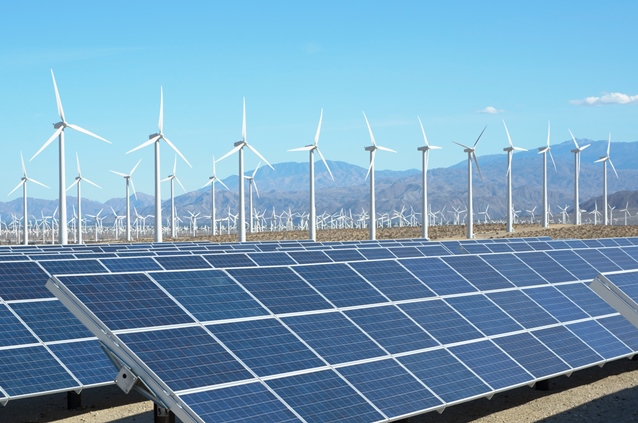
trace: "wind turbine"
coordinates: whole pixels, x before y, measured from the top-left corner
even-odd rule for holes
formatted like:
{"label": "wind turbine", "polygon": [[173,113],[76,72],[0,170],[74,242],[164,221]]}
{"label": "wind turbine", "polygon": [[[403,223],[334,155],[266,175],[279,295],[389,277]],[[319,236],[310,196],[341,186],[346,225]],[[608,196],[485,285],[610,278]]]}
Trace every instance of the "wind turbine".
{"label": "wind turbine", "polygon": [[254,228],[253,205],[253,189],[254,189],[259,199],[259,194],[256,183],[254,179],[257,172],[262,162],[259,162],[253,172],[251,176],[244,176],[245,179],[249,181],[249,232],[253,234]]}
{"label": "wind turbine", "polygon": [[216,161],[218,162],[238,151],[239,161],[239,213],[239,221],[237,224],[238,242],[246,242],[245,213],[244,182],[244,161],[243,148],[247,147],[274,170],[273,166],[253,147],[246,141],[246,116],[245,97],[243,103],[242,136],[242,140],[238,141],[234,143],[234,148]]}
{"label": "wind turbine", "polygon": [[162,242],[162,230],[161,207],[160,172],[160,141],[163,140],[192,168],[192,167],[188,161],[176,147],[163,133],[163,89],[161,86],[160,91],[160,108],[158,128],[160,132],[149,135],[149,140],[143,143],[126,153],[127,154],[145,147],[154,144],[155,168],[155,229],[154,242]]}
{"label": "wind turbine", "polygon": [[579,203],[579,183],[580,161],[580,152],[590,146],[589,144],[583,146],[579,146],[571,130],[568,130],[572,138],[576,148],[570,151],[575,154],[574,186],[574,206],[575,220],[574,225],[581,225],[581,213]]}
{"label": "wind turbine", "polygon": [[548,125],[547,146],[541,147],[538,148],[539,152],[538,154],[543,154],[543,194],[542,192],[543,200],[543,210],[541,223],[544,228],[549,227],[549,221],[548,217],[549,211],[548,201],[547,182],[547,154],[548,152],[551,159],[556,172],[557,171],[555,163],[550,148],[550,123],[548,120]]}
{"label": "wind turbine", "polygon": [[422,152],[422,217],[422,238],[429,239],[428,234],[429,220],[427,202],[428,204],[427,180],[427,176],[429,157],[429,150],[434,149],[440,149],[441,147],[429,145],[420,117],[417,115],[423,136],[425,145],[417,148],[417,150]]}
{"label": "wind turbine", "polygon": [[129,185],[131,186],[134,195],[137,200],[137,197],[132,178],[132,175],[139,165],[141,161],[141,158],[128,174],[126,174],[111,170],[111,172],[124,178],[126,183],[126,241],[129,242],[132,240],[131,235],[130,206],[130,202]]}
{"label": "wind turbine", "polygon": [[324,157],[318,148],[318,142],[322,123],[323,109],[321,109],[319,122],[313,144],[307,145],[304,147],[287,150],[290,151],[309,151],[309,175],[310,191],[309,195],[310,209],[310,214],[308,220],[309,239],[316,242],[316,219],[315,194],[314,171],[314,152],[316,151],[319,155],[329,173],[332,180],[334,181],[334,178]]}
{"label": "wind turbine", "polygon": [[176,218],[174,196],[174,182],[176,180],[185,193],[187,192],[181,182],[176,175],[176,164],[177,156],[176,154],[174,161],[173,171],[171,175],[161,181],[162,182],[166,181],[170,181],[171,208],[170,227],[171,225],[171,237],[175,238],[177,234],[176,232],[175,219]]}
{"label": "wind turbine", "polygon": [[109,143],[111,142],[85,129],[73,124],[71,124],[66,121],[56,82],[53,71],[51,70],[57,105],[60,122],[53,124],[55,130],[53,134],[35,154],[31,157],[30,161],[34,159],[42,151],[58,136],[59,142],[59,234],[59,243],[64,245],[68,243],[66,198],[65,165],[64,131],[67,127],[103,141]]}
{"label": "wind turbine", "polygon": [[82,224],[81,201],[81,182],[84,181],[96,187],[101,189],[101,187],[86,178],[82,177],[81,172],[79,158],[76,152],[76,158],[78,174],[74,181],[66,190],[66,191],[70,190],[73,186],[77,185],[77,204],[78,202],[77,211],[77,227],[78,239],[77,244],[83,244],[82,233]]}
{"label": "wind turbine", "polygon": [[227,189],[229,189],[224,183],[221,179],[217,178],[216,173],[216,165],[215,158],[213,155],[213,175],[209,179],[209,180],[202,188],[210,184],[211,186],[211,200],[212,204],[211,223],[211,235],[214,236],[216,235],[216,221],[215,198],[215,182],[219,182]]}
{"label": "wind turbine", "polygon": [[485,127],[471,148],[457,142],[454,143],[464,148],[464,152],[468,154],[468,191],[467,216],[467,239],[474,239],[473,228],[473,209],[472,186],[472,160],[474,160],[480,177],[482,178],[475,152],[479,141],[486,128]]}
{"label": "wind turbine", "polygon": [[22,151],[20,153],[23,175],[20,182],[8,195],[9,196],[14,192],[22,185],[23,191],[23,209],[24,221],[25,223],[23,227],[23,244],[28,246],[28,226],[26,223],[28,218],[27,215],[27,181],[33,182],[48,189],[49,187],[27,176],[26,168],[24,162]]}
{"label": "wind turbine", "polygon": [[603,217],[603,225],[610,225],[610,220],[608,219],[607,202],[607,161],[610,164],[617,178],[618,178],[618,175],[612,161],[610,157],[610,152],[611,134],[609,134],[607,150],[606,155],[601,157],[594,162],[603,162],[603,210],[604,208]]}
{"label": "wind turbine", "polygon": [[512,157],[514,151],[527,151],[526,149],[518,147],[513,146],[513,144],[507,127],[503,119],[503,124],[508,138],[509,146],[502,150],[507,152],[508,165],[507,172],[507,187],[508,191],[507,214],[506,231],[509,233],[514,232],[513,225],[512,206],[513,208],[512,199]]}
{"label": "wind turbine", "polygon": [[376,215],[375,192],[374,163],[376,150],[392,152],[396,153],[396,151],[376,144],[370,125],[364,112],[363,114],[367,125],[372,145],[364,148],[365,150],[370,152],[370,163],[366,177],[370,176],[370,214],[369,218],[370,222],[369,230],[370,236],[370,240],[376,240]]}

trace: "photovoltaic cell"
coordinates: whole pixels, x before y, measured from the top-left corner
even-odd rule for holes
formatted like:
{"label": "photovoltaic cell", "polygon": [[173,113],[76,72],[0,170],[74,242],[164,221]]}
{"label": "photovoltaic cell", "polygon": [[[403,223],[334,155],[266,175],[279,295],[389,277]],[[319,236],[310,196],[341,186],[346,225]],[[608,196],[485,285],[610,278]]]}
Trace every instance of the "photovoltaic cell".
{"label": "photovoltaic cell", "polygon": [[507,291],[503,292],[497,292],[486,295],[497,304],[511,316],[526,328],[530,328],[558,323],[558,321],[539,306],[521,291]]}
{"label": "photovoltaic cell", "polygon": [[249,372],[214,340],[202,327],[182,327],[182,328],[121,334],[117,335],[136,355],[174,391],[218,384],[253,378]]}
{"label": "photovoltaic cell", "polygon": [[84,385],[103,384],[112,383],[116,376],[118,371],[112,362],[108,359],[97,340],[91,340],[54,344],[48,345],[51,350],[76,377]]}
{"label": "photovoltaic cell", "polygon": [[425,256],[441,256],[453,254],[442,245],[427,245],[425,246],[421,246],[415,247]]}
{"label": "photovoltaic cell", "polygon": [[286,252],[268,252],[266,253],[248,253],[251,259],[256,262],[260,266],[290,265],[297,264]]}
{"label": "photovoltaic cell", "polygon": [[525,289],[524,292],[559,321],[564,322],[575,320],[584,319],[589,317],[581,308],[565,296],[553,286]]}
{"label": "photovoltaic cell", "polygon": [[625,273],[621,273],[605,275],[606,278],[610,281],[621,291],[630,298],[634,299],[638,298],[638,272],[629,272]]}
{"label": "photovoltaic cell", "polygon": [[551,283],[565,282],[578,280],[577,278],[552,259],[544,252],[536,252],[530,253],[517,254],[517,257],[538,273],[545,279]]}
{"label": "photovoltaic cell", "polygon": [[487,246],[490,251],[496,253],[504,253],[511,252],[515,251],[507,244],[509,243],[493,243],[488,245]]}
{"label": "photovoltaic cell", "polygon": [[283,322],[288,326],[314,350],[331,364],[335,364],[388,355],[379,348],[374,342],[340,313],[323,313],[283,318]]}
{"label": "photovoltaic cell", "polygon": [[37,340],[19,320],[5,305],[0,304],[0,327],[2,331],[2,336],[0,336],[0,346],[8,346],[26,344],[35,343],[39,342]]}
{"label": "photovoltaic cell", "polygon": [[291,251],[287,253],[294,261],[300,264],[329,263],[333,261],[322,251]]}
{"label": "photovoltaic cell", "polygon": [[439,295],[445,295],[470,292],[475,292],[478,290],[439,258],[417,258],[415,259],[403,259],[399,262],[416,276],[433,291]]}
{"label": "photovoltaic cell", "polygon": [[391,300],[396,301],[411,299],[431,297],[436,295],[415,277],[406,271],[406,269],[395,261],[389,260],[379,261],[353,262],[349,265],[364,277]]}
{"label": "photovoltaic cell", "polygon": [[228,253],[224,254],[208,254],[202,256],[213,266],[217,268],[249,267],[256,266],[256,263],[249,258],[245,253]]}
{"label": "photovoltaic cell", "polygon": [[492,252],[488,246],[484,244],[483,244],[464,243],[461,247],[463,250],[469,254],[487,254]]}
{"label": "photovoltaic cell", "polygon": [[[481,256],[482,259],[503,275],[511,282],[518,287],[527,286],[540,285],[547,284],[547,281],[513,254],[490,254]],[[496,245],[503,245],[507,246],[507,244],[493,244]]]}
{"label": "photovoltaic cell", "polygon": [[551,251],[546,253],[580,280],[590,280],[597,276],[599,272],[597,270],[584,260],[572,250],[561,250],[557,251]]}
{"label": "photovoltaic cell", "polygon": [[338,307],[346,307],[366,304],[383,303],[389,301],[371,285],[344,263],[334,263],[332,264],[327,264],[303,266],[296,266],[293,269],[334,304]]}
{"label": "photovoltaic cell", "polygon": [[323,371],[271,380],[265,382],[308,422],[347,421],[375,421],[382,420],[383,416],[379,413],[362,397],[332,370]]}
{"label": "photovoltaic cell", "polygon": [[411,375],[395,361],[390,359],[340,368],[338,370],[352,385],[375,404],[385,415],[391,418],[411,413],[417,410],[427,410],[442,406],[442,402],[431,393],[427,388]]}
{"label": "photovoltaic cell", "polygon": [[202,256],[183,255],[181,256],[159,256],[154,258],[164,269],[169,270],[188,269],[186,270],[201,269],[208,269],[212,267]]}
{"label": "photovoltaic cell", "polygon": [[475,286],[481,290],[488,290],[508,288],[514,287],[510,282],[492,268],[477,256],[449,256],[442,259]]}
{"label": "photovoltaic cell", "polygon": [[289,268],[260,268],[228,269],[226,271],[244,286],[273,312],[278,314],[285,313],[335,308]]}
{"label": "photovoltaic cell", "polygon": [[[13,303],[10,306],[43,342],[57,341],[79,338],[90,338],[94,335],[58,300],[52,301],[44,301]],[[6,326],[2,325],[4,331]]]}
{"label": "photovoltaic cell", "polygon": [[523,330],[523,327],[506,314],[483,294],[447,298],[445,301],[449,304],[474,325],[485,334],[489,336],[501,333]]}
{"label": "photovoltaic cell", "polygon": [[123,272],[146,271],[162,270],[162,268],[152,257],[121,257],[123,258],[109,259],[100,259],[103,265],[111,272]]}
{"label": "photovoltaic cell", "polygon": [[33,299],[42,298],[51,298],[53,295],[45,288],[45,284],[49,277],[45,271],[40,268],[36,262],[6,262],[0,264],[0,297],[6,301],[13,300]]}
{"label": "photovoltaic cell", "polygon": [[[598,273],[607,272],[618,271],[622,269],[614,263],[607,257],[597,250],[593,249],[589,249],[587,250],[576,250],[576,253],[580,256],[598,271]],[[592,279],[598,274],[596,274],[587,279]]]}
{"label": "photovoltaic cell", "polygon": [[358,251],[367,259],[370,260],[386,259],[395,258],[395,255],[390,252],[387,248],[363,248]]}
{"label": "photovoltaic cell", "polygon": [[411,320],[395,306],[372,307],[346,311],[345,314],[350,318],[364,331],[374,339],[384,348],[392,354],[434,347],[440,344]]}
{"label": "photovoltaic cell", "polygon": [[597,352],[606,359],[618,358],[632,353],[632,351],[596,321],[591,320],[582,322],[570,324],[567,327]]}
{"label": "photovoltaic cell", "polygon": [[598,251],[607,257],[624,270],[629,270],[638,269],[638,262],[631,257],[627,254],[620,248],[605,248]]}
{"label": "photovoltaic cell", "polygon": [[596,317],[616,313],[616,311],[599,296],[583,283],[579,283],[559,285],[555,287],[580,307],[591,316]]}
{"label": "photovoltaic cell", "polygon": [[205,421],[218,422],[244,422],[248,423],[257,422],[296,422],[300,421],[295,415],[264,386],[260,382],[252,383],[184,395],[179,397],[199,416]]}
{"label": "photovoltaic cell", "polygon": [[343,249],[339,250],[326,250],[325,252],[333,261],[337,262],[341,262],[358,261],[365,260],[365,257],[360,254],[357,250],[353,249]]}
{"label": "photovoltaic cell", "polygon": [[563,326],[558,326],[535,331],[532,334],[536,337],[569,365],[574,368],[591,365],[604,360],[602,356],[597,353],[571,332]]}
{"label": "photovoltaic cell", "polygon": [[72,259],[70,260],[48,261],[41,261],[40,264],[50,275],[65,274],[101,273],[107,272],[107,270],[98,260],[82,260]]}
{"label": "photovoltaic cell", "polygon": [[292,372],[310,368],[323,366],[326,364],[321,360],[285,327],[275,319],[265,319],[206,326],[213,333],[250,368],[259,376],[266,376],[281,373]]}
{"label": "photovoltaic cell", "polygon": [[485,340],[474,343],[458,345],[449,348],[450,352],[471,369],[495,390],[528,383],[532,381],[533,377],[519,365],[515,362],[489,340]]}
{"label": "photovoltaic cell", "polygon": [[388,247],[389,251],[399,258],[412,257],[423,257],[423,254],[415,247]]}
{"label": "photovoltaic cell", "polygon": [[442,300],[427,301],[403,304],[399,306],[403,310],[436,339],[445,344],[459,342],[483,337],[484,336],[469,323],[459,314]]}
{"label": "photovoltaic cell", "polygon": [[522,333],[493,339],[494,342],[536,378],[541,379],[556,374],[568,371],[571,368],[566,364],[529,333]]}
{"label": "photovoltaic cell", "polygon": [[635,351],[638,351],[638,333],[635,326],[632,325],[627,319],[620,315],[617,315],[599,319],[598,322],[630,348]]}

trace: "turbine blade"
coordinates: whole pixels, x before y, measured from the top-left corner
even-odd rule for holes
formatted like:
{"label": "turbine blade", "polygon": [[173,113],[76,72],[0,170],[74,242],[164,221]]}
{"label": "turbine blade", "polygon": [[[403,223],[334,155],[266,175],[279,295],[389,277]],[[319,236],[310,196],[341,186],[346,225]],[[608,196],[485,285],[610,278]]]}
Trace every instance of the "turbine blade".
{"label": "turbine blade", "polygon": [[187,192],[180,180],[175,176],[174,177],[174,178],[178,183],[184,192],[185,193]]}
{"label": "turbine blade", "polygon": [[513,147],[513,144],[507,127],[504,120],[502,120],[503,124],[505,128],[509,144],[510,147]]}
{"label": "turbine blade", "polygon": [[557,169],[553,156],[551,152],[551,150],[548,150],[550,157],[552,161],[553,165],[555,169],[556,172],[557,170]]}
{"label": "turbine blade", "polygon": [[308,145],[308,146],[297,148],[287,150],[288,152],[299,151],[309,151],[315,148],[317,146],[315,145]]}
{"label": "turbine blade", "polygon": [[429,147],[429,145],[427,137],[422,124],[421,120],[419,116],[417,116],[420,126],[424,140],[425,145]]}
{"label": "turbine blade", "polygon": [[57,137],[58,137],[63,130],[65,126],[62,126],[57,129],[56,130],[53,134],[43,145],[31,158],[30,161],[34,159],[41,152]]}
{"label": "turbine blade", "polygon": [[332,180],[334,181],[334,177],[324,157],[318,148],[316,150],[324,164],[329,173]]}
{"label": "turbine blade", "polygon": [[174,160],[173,173],[171,174],[176,175],[176,167],[177,155],[175,155]]}
{"label": "turbine blade", "polygon": [[611,138],[611,134],[609,133],[607,149],[607,156],[611,155],[610,154],[610,148]]}
{"label": "turbine blade", "polygon": [[256,193],[257,197],[260,198],[259,192],[257,186],[256,182],[255,180],[251,180],[251,184],[252,183]]}
{"label": "turbine blade", "polygon": [[472,148],[465,145],[453,141],[453,143],[454,143],[466,149],[470,149]]}
{"label": "turbine blade", "polygon": [[479,141],[483,134],[486,129],[486,125],[475,142],[473,148],[476,148],[477,144],[478,146]]}
{"label": "turbine blade", "polygon": [[512,147],[514,151],[528,151],[527,149],[519,147],[514,147],[514,146]]}
{"label": "turbine blade", "polygon": [[111,170],[109,171],[117,175],[123,177],[125,177],[130,176],[123,173]]}
{"label": "turbine blade", "polygon": [[376,150],[372,150],[371,153],[370,166],[369,164],[368,170],[366,174],[366,176],[364,180],[367,180],[368,176],[369,176],[371,171],[374,164],[375,154]]}
{"label": "turbine blade", "polygon": [[367,117],[364,112],[362,112],[368,128],[371,141],[374,146],[376,146],[376,143],[370,126]]}
{"label": "turbine blade", "polygon": [[255,176],[255,175],[257,172],[261,164],[261,160],[257,165],[253,172],[252,177],[253,179]]}
{"label": "turbine blade", "polygon": [[99,136],[85,129],[73,124],[67,124],[67,126],[77,131],[98,139],[110,144],[111,144],[111,142],[102,137]]}
{"label": "turbine blade", "polygon": [[135,151],[143,148],[154,143],[155,142],[160,138],[160,135],[157,135],[152,138],[148,140],[136,147],[126,152],[126,154],[128,154]]}
{"label": "turbine blade", "polygon": [[229,190],[228,186],[220,179],[215,178],[215,180],[225,187],[228,191]]}
{"label": "turbine blade", "polygon": [[26,169],[25,166],[23,156],[21,150],[20,152],[21,162],[22,166],[23,176],[26,177],[27,177]]}
{"label": "turbine blade", "polygon": [[76,160],[78,175],[81,175],[81,172],[79,158],[77,151],[76,154]]}
{"label": "turbine blade", "polygon": [[379,146],[375,147],[379,150],[380,150],[396,153],[396,151],[389,148],[388,148],[381,146]]}
{"label": "turbine blade", "polygon": [[270,167],[274,170],[274,168],[258,151],[253,147],[250,144],[246,143],[245,145],[252,151],[263,161]]}
{"label": "turbine blade", "polygon": [[21,180],[19,184],[10,192],[8,192],[10,193],[6,195],[9,196],[13,193],[19,188],[23,185],[22,184],[26,183],[26,181],[25,180]]}
{"label": "turbine blade", "polygon": [[31,182],[32,182],[48,189],[50,188],[46,185],[34,179],[28,178],[26,179]]}
{"label": "turbine blade", "polygon": [[471,152],[472,156],[477,168],[477,170],[482,181],[482,176],[480,170],[480,169],[476,155],[474,151]]}
{"label": "turbine blade", "polygon": [[128,176],[132,176],[132,175],[135,171],[141,162],[142,159],[140,159],[136,164],[132,170],[130,172]]}
{"label": "turbine blade", "polygon": [[604,157],[603,157],[599,159],[594,161],[594,163],[602,162],[608,160],[608,158],[610,157],[606,156]]}
{"label": "turbine blade", "polygon": [[590,146],[592,144],[588,144],[586,145],[581,147],[580,150],[582,151]]}
{"label": "turbine blade", "polygon": [[66,191],[68,191],[77,184],[79,183],[80,179],[75,179],[73,183],[67,188],[66,187]]}
{"label": "turbine blade", "polygon": [[131,188],[132,188],[135,199],[137,200],[137,197],[136,192],[132,178],[129,177],[128,180],[130,182]]}
{"label": "turbine blade", "polygon": [[508,166],[506,174],[506,176],[510,174],[511,168],[511,160],[509,156],[509,154],[512,154],[510,153],[512,152],[508,153]]}
{"label": "turbine blade", "polygon": [[609,160],[608,160],[618,180],[618,178],[619,178],[616,170],[614,165],[613,164],[613,163],[609,157]]}
{"label": "turbine blade", "polygon": [[158,128],[161,135],[163,132],[163,88],[161,85],[160,90],[160,110],[159,115]]}
{"label": "turbine blade", "polygon": [[54,75],[53,71],[51,68],[51,73],[55,92],[56,100],[58,111],[59,116],[62,122],[65,122],[64,112],[63,109],[56,81]]}
{"label": "turbine blade", "polygon": [[95,183],[86,178],[82,178],[82,181],[84,181],[100,189],[101,189],[101,187]]}
{"label": "turbine blade", "polygon": [[568,130],[569,132],[575,145],[576,149],[580,149],[579,148],[578,144],[573,134],[569,128]]}
{"label": "turbine blade", "polygon": [[323,111],[323,107],[321,110],[319,122],[314,140],[314,145],[317,146],[318,144],[322,122]]}
{"label": "turbine blade", "polygon": [[232,149],[227,153],[220,158],[215,161],[218,162],[233,154],[243,147],[243,144],[237,146]]}
{"label": "turbine blade", "polygon": [[192,166],[179,150],[177,148],[169,139],[164,136],[162,136],[162,139],[166,140],[164,141],[179,155],[192,169]]}

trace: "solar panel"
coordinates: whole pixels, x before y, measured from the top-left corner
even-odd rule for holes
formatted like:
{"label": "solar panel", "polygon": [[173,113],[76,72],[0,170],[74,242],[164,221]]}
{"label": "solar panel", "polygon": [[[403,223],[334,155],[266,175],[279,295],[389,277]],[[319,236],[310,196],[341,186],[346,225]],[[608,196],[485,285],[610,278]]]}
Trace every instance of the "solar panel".
{"label": "solar panel", "polygon": [[398,306],[403,310],[417,323],[435,338],[444,344],[450,344],[484,337],[481,333],[465,319],[447,304],[442,299],[422,302],[407,303]]}
{"label": "solar panel", "polygon": [[256,266],[256,263],[252,260],[244,253],[229,253],[225,254],[208,254],[203,256],[213,267],[218,268],[247,267]]}
{"label": "solar panel", "polygon": [[50,274],[69,274],[92,273],[102,273],[106,272],[106,268],[97,260],[91,259],[77,260],[79,259],[63,259],[65,260],[45,261],[40,261],[40,265]]}
{"label": "solar panel", "polygon": [[567,326],[569,330],[589,345],[605,359],[609,359],[633,355],[633,351],[624,344],[602,326],[595,320],[573,323]]}
{"label": "solar panel", "polygon": [[159,256],[154,258],[164,269],[169,270],[185,269],[189,270],[196,269],[202,269],[211,268],[211,266],[203,257],[199,256]]}
{"label": "solar panel", "polygon": [[118,258],[110,258],[100,259],[101,263],[111,272],[126,272],[143,271],[162,270],[162,267],[151,257],[122,257]]}
{"label": "solar panel", "polygon": [[505,291],[485,294],[500,307],[524,327],[529,329],[535,327],[555,324],[558,321],[521,291]]}
{"label": "solar panel", "polygon": [[514,254],[487,254],[480,257],[517,287],[540,285],[543,284],[547,284],[547,281],[523,262]]}
{"label": "solar panel", "polygon": [[49,298],[53,295],[43,286],[42,282],[48,279],[47,273],[35,262],[6,262],[0,264],[0,297],[6,301],[41,298]]}
{"label": "solar panel", "polygon": [[349,265],[354,269],[386,296],[393,301],[431,297],[436,295],[432,291],[397,262],[385,260],[381,261],[354,262]]}
{"label": "solar panel", "polygon": [[445,295],[472,292],[477,292],[476,288],[439,258],[424,258],[420,259],[404,259],[399,262],[426,285],[426,286],[439,295]]}
{"label": "solar panel", "polygon": [[560,356],[563,361],[573,368],[578,368],[584,366],[591,366],[592,363],[603,362],[604,358],[588,346],[579,338],[566,328],[562,326],[552,327],[532,332],[534,336]]}
{"label": "solar panel", "polygon": [[552,259],[544,252],[536,252],[532,253],[517,254],[517,257],[524,262],[531,268],[549,282],[552,283],[564,282],[577,280],[577,278]]}
{"label": "solar panel", "polygon": [[505,332],[516,332],[524,328],[516,322],[491,301],[483,295],[472,295],[468,296],[453,297],[446,299],[446,302],[454,308],[458,313],[462,315],[482,332],[489,336]]}
{"label": "solar panel", "polygon": [[513,288],[513,284],[487,264],[478,256],[451,256],[442,258],[445,262],[458,272],[480,290],[488,290],[509,288]]}
{"label": "solar panel", "polygon": [[510,356],[526,369],[537,379],[541,379],[545,378],[568,371],[570,368],[565,362],[529,333],[522,333],[493,339],[494,342]]}

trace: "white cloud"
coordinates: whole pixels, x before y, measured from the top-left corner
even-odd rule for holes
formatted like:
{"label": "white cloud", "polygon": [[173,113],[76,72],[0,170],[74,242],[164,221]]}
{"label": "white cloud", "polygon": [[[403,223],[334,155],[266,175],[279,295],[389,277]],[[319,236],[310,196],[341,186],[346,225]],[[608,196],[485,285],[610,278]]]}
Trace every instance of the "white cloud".
{"label": "white cloud", "polygon": [[496,108],[492,106],[488,106],[483,109],[476,112],[478,113],[489,114],[497,114],[502,113],[505,111],[501,109],[496,109]]}
{"label": "white cloud", "polygon": [[595,96],[591,96],[581,100],[571,100],[570,103],[576,105],[596,105],[619,104],[629,104],[638,103],[638,95],[629,95],[616,92],[611,93],[606,93],[599,97]]}

